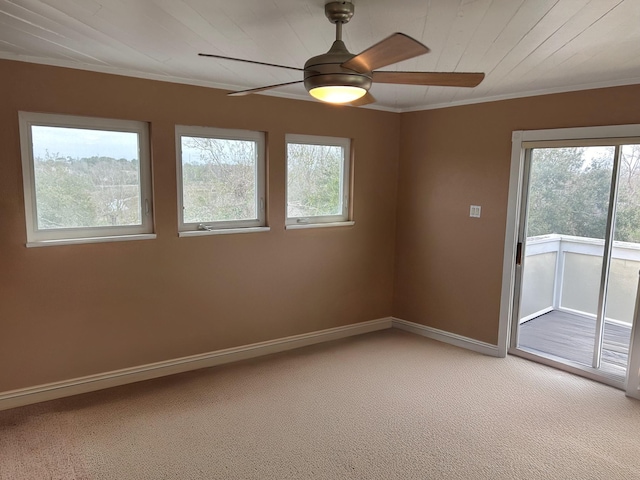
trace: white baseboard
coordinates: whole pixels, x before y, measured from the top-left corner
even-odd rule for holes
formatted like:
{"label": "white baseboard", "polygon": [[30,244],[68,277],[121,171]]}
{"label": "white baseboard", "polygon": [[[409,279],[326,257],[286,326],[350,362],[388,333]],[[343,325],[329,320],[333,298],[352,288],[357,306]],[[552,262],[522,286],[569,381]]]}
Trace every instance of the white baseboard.
{"label": "white baseboard", "polygon": [[324,342],[384,329],[392,328],[392,319],[388,317],[375,320],[303,334],[237,347],[180,358],[63,381],[0,393],[0,410],[4,410],[74,395],[175,374],[285,351]]}
{"label": "white baseboard", "polygon": [[412,322],[396,318],[392,318],[393,327],[397,328],[426,337],[456,346],[491,356],[501,357],[498,346],[483,342],[473,339],[441,330]]}
{"label": "white baseboard", "polygon": [[526,322],[548,313],[552,312],[555,308],[552,306],[543,309],[532,314],[526,316],[520,319],[519,320],[519,325],[521,325]]}
{"label": "white baseboard", "polygon": [[210,367],[285,351],[356,335],[394,327],[436,340],[491,356],[499,356],[498,347],[487,343],[419,324],[390,317],[364,322],[237,347],[159,362],[88,376],[0,393],[0,411],[27,405],[137,382],[174,374]]}

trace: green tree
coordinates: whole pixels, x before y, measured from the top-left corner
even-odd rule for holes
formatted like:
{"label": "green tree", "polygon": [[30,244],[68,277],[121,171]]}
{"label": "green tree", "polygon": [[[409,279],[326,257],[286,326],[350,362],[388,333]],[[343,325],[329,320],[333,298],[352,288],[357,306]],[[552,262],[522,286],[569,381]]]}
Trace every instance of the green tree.
{"label": "green tree", "polygon": [[573,188],[569,199],[572,218],[573,232],[567,234],[578,236],[603,239],[606,234],[606,224],[609,206],[612,171],[612,157],[593,159],[589,164],[581,169],[574,181]]}
{"label": "green tree", "polygon": [[141,223],[140,176],[138,160],[116,159],[108,157],[74,158],[57,154],[51,154],[47,151],[44,158],[37,157],[34,162],[36,196],[39,229],[128,225]]}
{"label": "green tree", "polygon": [[72,160],[63,158],[56,154],[51,154],[47,151],[44,159],[36,158],[34,163],[35,183],[37,206],[37,222],[40,229],[68,228],[90,226],[95,225],[96,213],[91,196],[91,183],[89,177],[75,173]]}
{"label": "green tree", "polygon": [[597,158],[587,158],[587,148],[570,147],[572,148],[546,148],[534,149],[532,153],[529,189],[528,214],[528,237],[549,234],[561,234],[594,238],[603,238],[605,233],[612,169],[613,149],[604,156]]}
{"label": "green tree", "polygon": [[620,241],[640,243],[640,145],[623,145],[621,153],[620,176],[616,214],[616,223],[614,239]]}
{"label": "green tree", "polygon": [[534,149],[532,153],[529,182],[528,213],[528,236],[536,236],[553,233],[568,233],[574,229],[567,223],[571,217],[570,192],[573,188],[574,179],[578,174],[583,163],[582,156],[584,150],[577,148],[567,148],[565,149]]}

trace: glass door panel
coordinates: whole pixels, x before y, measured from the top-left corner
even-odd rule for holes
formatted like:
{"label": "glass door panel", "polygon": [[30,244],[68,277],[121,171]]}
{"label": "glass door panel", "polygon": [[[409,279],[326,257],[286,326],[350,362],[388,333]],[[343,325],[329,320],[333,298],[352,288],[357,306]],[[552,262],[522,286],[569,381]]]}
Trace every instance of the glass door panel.
{"label": "glass door panel", "polygon": [[609,271],[609,258],[605,254],[612,180],[614,173],[615,147],[568,147],[564,148],[536,148],[528,151],[528,185],[522,230],[521,279],[515,344],[517,348],[553,360],[589,368],[600,368],[599,347],[602,343],[601,312],[604,302],[603,282]]}
{"label": "glass door panel", "polygon": [[619,180],[614,222],[612,255],[606,301],[604,330],[601,368],[611,375],[624,379],[626,374],[640,268],[640,145],[622,145],[620,154]]}

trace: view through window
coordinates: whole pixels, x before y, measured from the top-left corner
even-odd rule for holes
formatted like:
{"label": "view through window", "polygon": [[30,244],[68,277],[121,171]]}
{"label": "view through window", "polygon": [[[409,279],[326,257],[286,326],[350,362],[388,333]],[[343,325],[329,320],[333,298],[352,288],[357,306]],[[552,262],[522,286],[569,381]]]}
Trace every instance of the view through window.
{"label": "view through window", "polygon": [[348,217],[349,153],[349,139],[288,135],[287,140],[287,215],[289,224],[333,222],[347,221]]}
{"label": "view through window", "polygon": [[149,163],[145,123],[26,113],[21,115],[21,128],[23,135],[23,163],[25,175],[25,193],[28,209],[29,234],[32,240],[45,240],[142,233],[150,233]]}
{"label": "view through window", "polygon": [[244,227],[264,225],[264,135],[260,132],[225,130],[201,127],[176,127],[179,153],[179,184],[181,207],[181,230],[189,230],[215,228]]}
{"label": "view through window", "polygon": [[33,126],[31,130],[34,156],[34,175],[38,229],[133,225],[141,225],[140,161],[138,155],[138,134],[129,132],[119,132],[45,126]]}

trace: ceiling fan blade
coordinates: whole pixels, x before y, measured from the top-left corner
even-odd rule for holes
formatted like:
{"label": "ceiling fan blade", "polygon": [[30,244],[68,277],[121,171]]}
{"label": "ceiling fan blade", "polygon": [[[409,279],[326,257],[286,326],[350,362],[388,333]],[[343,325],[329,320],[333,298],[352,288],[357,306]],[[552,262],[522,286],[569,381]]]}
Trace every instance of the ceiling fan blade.
{"label": "ceiling fan blade", "polygon": [[370,104],[377,102],[376,101],[375,97],[368,92],[364,95],[364,96],[354,101],[349,103],[350,106],[356,106],[354,107],[362,106]]}
{"label": "ceiling fan blade", "polygon": [[236,61],[248,63],[258,65],[275,67],[282,68],[299,71],[304,71],[304,69],[293,67],[281,65],[262,62],[243,59],[218,55],[213,54],[199,53],[199,56],[215,58]]}
{"label": "ceiling fan blade", "polygon": [[399,71],[395,72],[379,71],[373,71],[373,82],[379,83],[417,85],[438,86],[469,87],[475,87],[485,78],[485,73],[424,72],[413,72]]}
{"label": "ceiling fan blade", "polygon": [[236,91],[229,93],[228,96],[242,96],[255,93],[283,86],[296,84],[304,82],[301,79],[300,81],[296,81],[283,83],[260,87],[251,89]]}
{"label": "ceiling fan blade", "polygon": [[354,70],[361,73],[370,71],[424,54],[430,52],[429,48],[416,40],[402,33],[395,33],[390,36],[360,53],[341,65],[342,67]]}

